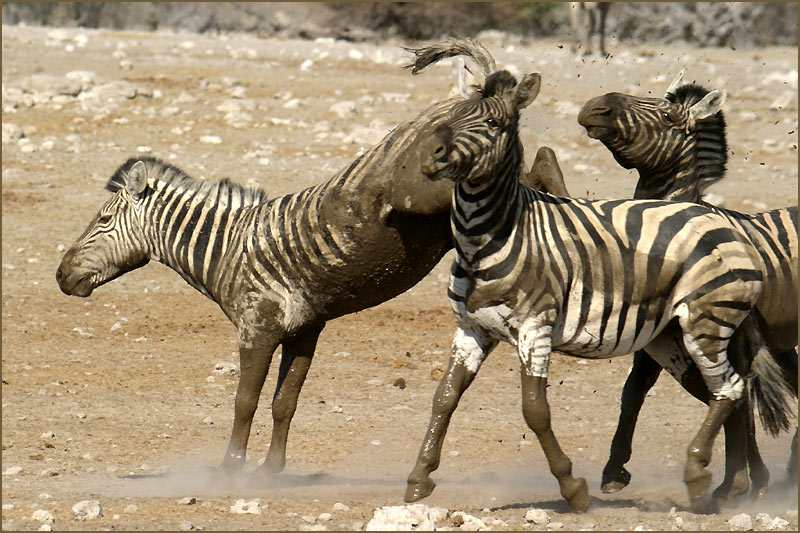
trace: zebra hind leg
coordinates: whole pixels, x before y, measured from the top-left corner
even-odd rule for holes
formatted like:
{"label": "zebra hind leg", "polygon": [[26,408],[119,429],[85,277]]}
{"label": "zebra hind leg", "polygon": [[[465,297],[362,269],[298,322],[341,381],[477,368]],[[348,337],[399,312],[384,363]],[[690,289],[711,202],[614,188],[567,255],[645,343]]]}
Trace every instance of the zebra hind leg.
{"label": "zebra hind leg", "polygon": [[735,406],[731,414],[724,423],[725,443],[725,476],[723,482],[713,491],[714,507],[736,507],[736,496],[747,493],[749,485],[747,464],[749,448],[749,418],[750,404],[744,399]]}
{"label": "zebra hind leg", "polygon": [[291,341],[284,342],[278,378],[272,404],[273,430],[269,450],[264,463],[256,472],[256,477],[278,473],[284,469],[286,458],[286,451],[289,428],[296,409],[299,395],[310,367],[319,336],[324,327],[324,323],[313,327]]}

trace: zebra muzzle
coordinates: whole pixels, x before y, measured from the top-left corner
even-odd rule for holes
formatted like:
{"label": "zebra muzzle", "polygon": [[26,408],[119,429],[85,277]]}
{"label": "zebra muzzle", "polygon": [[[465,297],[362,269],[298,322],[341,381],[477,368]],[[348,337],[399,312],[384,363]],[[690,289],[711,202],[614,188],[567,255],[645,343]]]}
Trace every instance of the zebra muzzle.
{"label": "zebra muzzle", "polygon": [[452,136],[452,132],[448,126],[441,125],[421,144],[420,149],[421,170],[424,175],[433,178],[439,173],[447,168],[451,165],[449,140]]}

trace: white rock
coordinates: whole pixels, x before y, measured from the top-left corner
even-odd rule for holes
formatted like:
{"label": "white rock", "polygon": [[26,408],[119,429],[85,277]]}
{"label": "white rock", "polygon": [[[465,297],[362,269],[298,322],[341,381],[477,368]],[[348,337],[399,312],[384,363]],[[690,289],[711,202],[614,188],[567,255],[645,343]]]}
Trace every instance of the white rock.
{"label": "white rock", "polygon": [[439,522],[443,521],[447,519],[449,515],[449,509],[442,507],[429,507],[430,516],[434,522]]}
{"label": "white rock", "polygon": [[306,72],[310,70],[313,66],[315,62],[311,59],[307,59],[300,65],[300,70]]}
{"label": "white rock", "polygon": [[14,476],[19,474],[24,470],[23,467],[19,466],[13,466],[3,471],[3,475],[7,475]]}
{"label": "white rock", "polygon": [[42,509],[38,509],[33,513],[31,518],[36,521],[52,524],[54,522],[54,518],[51,512],[47,510]]}
{"label": "white rock", "polygon": [[205,136],[201,136],[199,141],[205,144],[220,144],[222,143],[222,139],[218,136],[207,135]]}
{"label": "white rock", "polygon": [[138,146],[137,148],[137,152],[142,153],[148,153],[152,152],[152,148],[148,146]]}
{"label": "white rock", "polygon": [[381,443],[381,441],[377,439],[370,441],[371,446],[372,445],[375,446],[379,446]]}
{"label": "white rock", "polygon": [[733,530],[737,530],[748,531],[753,529],[752,519],[749,515],[745,513],[741,513],[732,517],[728,520],[729,527]]}
{"label": "white rock", "polygon": [[15,506],[14,504],[2,504],[2,510],[12,510],[16,507]]}
{"label": "white rock", "polygon": [[332,514],[330,513],[321,513],[318,517],[319,520],[322,521],[331,521],[332,519]]}
{"label": "white rock", "polygon": [[363,58],[364,54],[358,50],[356,49],[351,49],[348,54],[348,57],[352,59],[359,60]]}
{"label": "white rock", "polygon": [[562,529],[564,525],[562,522],[551,522],[547,525],[548,529],[554,530],[557,529]]}
{"label": "white rock", "polygon": [[758,513],[756,516],[756,521],[763,527],[768,530],[780,530],[785,529],[789,525],[788,521],[778,516],[773,518],[769,514],[765,513]]}
{"label": "white rock", "polygon": [[97,500],[85,500],[77,503],[71,508],[77,520],[92,520],[103,516],[102,508],[100,502]]}
{"label": "white rock", "polygon": [[341,118],[347,118],[356,115],[357,111],[357,106],[355,102],[347,100],[349,101],[344,101],[338,102],[330,106],[329,110]]}
{"label": "white rock", "polygon": [[296,109],[300,106],[301,100],[298,98],[294,98],[284,103],[282,107],[286,109]]}
{"label": "white rock", "polygon": [[537,525],[545,525],[549,523],[550,519],[546,511],[542,509],[532,509],[527,511],[525,515],[525,520],[530,523]]}
{"label": "white rock", "polygon": [[138,511],[138,506],[135,504],[129,504],[124,508],[123,512],[128,513],[134,513]]}
{"label": "white rock", "polygon": [[180,505],[195,505],[197,502],[196,498],[192,497],[187,497],[180,499],[177,503]]}
{"label": "white rock", "polygon": [[195,530],[197,529],[195,525],[190,521],[186,520],[182,520],[179,525],[179,529],[184,531],[188,531]]}
{"label": "white rock", "polygon": [[20,87],[24,90],[31,93],[40,93],[46,95],[62,95],[77,96],[81,91],[83,87],[82,83],[77,80],[64,77],[45,74],[35,74],[21,80]]}
{"label": "white rock", "polygon": [[52,531],[52,525],[48,523],[43,523],[38,529],[38,531]]}
{"label": "white rock", "polygon": [[24,137],[24,133],[22,127],[16,124],[11,123],[3,122],[2,127],[2,142],[3,144],[18,140]]}
{"label": "white rock", "polygon": [[213,373],[217,375],[226,375],[237,376],[241,374],[238,367],[235,363],[229,362],[217,362],[214,368]]}
{"label": "white rock", "polygon": [[345,504],[340,502],[336,502],[333,506],[333,511],[336,512],[345,512],[350,511],[350,508]]}
{"label": "white rock", "polygon": [[238,499],[230,508],[230,513],[241,514],[262,514],[261,507],[261,499],[255,499],[249,502],[244,499]]}
{"label": "white rock", "polygon": [[454,525],[456,525],[460,530],[469,531],[476,531],[488,528],[486,525],[481,519],[463,512],[464,511],[456,511],[451,514],[451,519]]}
{"label": "white rock", "polygon": [[429,509],[425,504],[414,504],[413,505],[395,506],[386,506],[378,508],[374,513],[372,518],[368,523],[366,527],[366,531],[409,531],[418,530],[431,531],[435,529],[434,523],[431,517]]}

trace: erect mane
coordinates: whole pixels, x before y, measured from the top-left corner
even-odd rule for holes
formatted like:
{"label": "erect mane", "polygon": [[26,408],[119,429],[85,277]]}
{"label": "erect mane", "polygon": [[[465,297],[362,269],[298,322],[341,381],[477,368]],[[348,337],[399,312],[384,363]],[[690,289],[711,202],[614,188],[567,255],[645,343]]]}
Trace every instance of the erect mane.
{"label": "erect mane", "polygon": [[118,168],[105,185],[105,189],[113,193],[124,187],[126,175],[134,164],[140,161],[144,163],[149,175],[172,186],[178,187],[187,192],[199,192],[205,196],[217,189],[240,195],[243,205],[257,205],[267,198],[265,191],[252,187],[245,187],[226,178],[216,183],[207,183],[191,177],[180,169],[157,158],[148,156],[146,157],[132,157]]}
{"label": "erect mane", "polygon": [[[723,111],[719,111],[713,115],[697,121],[694,134],[697,140],[698,188],[701,193],[709,186],[725,177],[727,158],[726,127]],[[690,106],[696,103],[706,96],[710,91],[699,85],[692,83],[688,83],[677,88],[674,93],[668,93],[664,98],[673,103],[679,103]]]}
{"label": "erect mane", "polygon": [[478,93],[482,98],[486,98],[499,95],[508,90],[512,89],[517,85],[517,81],[512,74],[505,70],[501,70],[493,73],[487,77],[484,83],[484,86],[478,88]]}

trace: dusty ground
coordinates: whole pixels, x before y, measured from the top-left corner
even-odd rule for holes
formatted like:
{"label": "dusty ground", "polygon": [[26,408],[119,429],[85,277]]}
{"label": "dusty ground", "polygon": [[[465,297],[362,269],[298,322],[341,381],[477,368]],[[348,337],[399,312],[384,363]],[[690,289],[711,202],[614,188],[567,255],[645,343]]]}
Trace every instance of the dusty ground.
{"label": "dusty ground", "polygon": [[[207,485],[208,470],[220,462],[231,425],[236,377],[213,374],[216,362],[237,362],[234,329],[214,305],[161,265],[151,265],[100,288],[87,300],[65,297],[53,279],[63,251],[81,232],[107,196],[102,185],[119,164],[141,151],[167,159],[198,179],[253,181],[274,195],[298,190],[331,176],[395,125],[450,93],[454,70],[443,66],[414,78],[397,66],[407,57],[397,41],[379,46],[331,41],[289,41],[234,35],[218,37],[187,35],[2,27],[3,124],[2,327],[2,529],[38,529],[41,523],[31,518],[37,509],[51,512],[55,529],[360,529],[380,505],[399,505],[428,419],[436,366],[446,362],[454,322],[445,295],[449,256],[417,287],[381,306],[331,322],[323,332],[290,434],[287,473],[258,487],[221,491]],[[759,443],[776,484],[768,501],[709,516],[692,514],[681,478],[686,445],[703,418],[706,409],[663,376],[644,406],[635,439],[631,486],[615,495],[601,495],[598,483],[618,414],[620,391],[631,359],[587,363],[555,356],[549,393],[555,430],[578,472],[589,480],[593,499],[589,513],[568,515],[539,448],[521,417],[516,360],[505,346],[490,358],[458,409],[447,438],[435,493],[423,503],[480,516],[493,529],[523,529],[527,509],[542,508],[565,529],[727,529],[730,516],[747,511],[758,529],[757,513],[783,517],[797,530],[796,493],[781,490],[790,436],[772,439],[759,432]],[[728,90],[730,177],[712,189],[728,207],[745,211],[789,205],[797,201],[797,49],[739,49],[633,48],[607,59],[577,59],[557,42],[485,42],[500,63],[542,73],[544,84],[538,100],[523,113],[523,139],[531,154],[542,143],[555,149],[573,195],[594,198],[631,196],[636,176],[619,168],[600,144],[587,138],[575,121],[580,107],[589,97],[612,91],[661,94],[675,72],[686,65],[688,79]],[[32,74],[63,76],[76,69],[96,73],[77,96],[48,97],[34,86],[26,97],[18,91]],[[254,423],[247,472],[266,454],[271,422],[268,403],[275,380],[271,373]],[[104,83],[129,81],[138,96],[116,101],[93,97]],[[93,521],[75,521],[71,506],[89,498],[101,501],[103,516]],[[232,514],[230,508],[238,498],[261,498],[262,514]],[[355,113],[343,118],[329,108],[342,101],[355,101]],[[712,469],[719,481],[723,446],[718,438]],[[234,94],[250,101],[223,105]],[[194,505],[178,504],[183,497],[196,497]],[[405,389],[391,385],[402,376]],[[339,501],[350,510],[332,510]]]}

